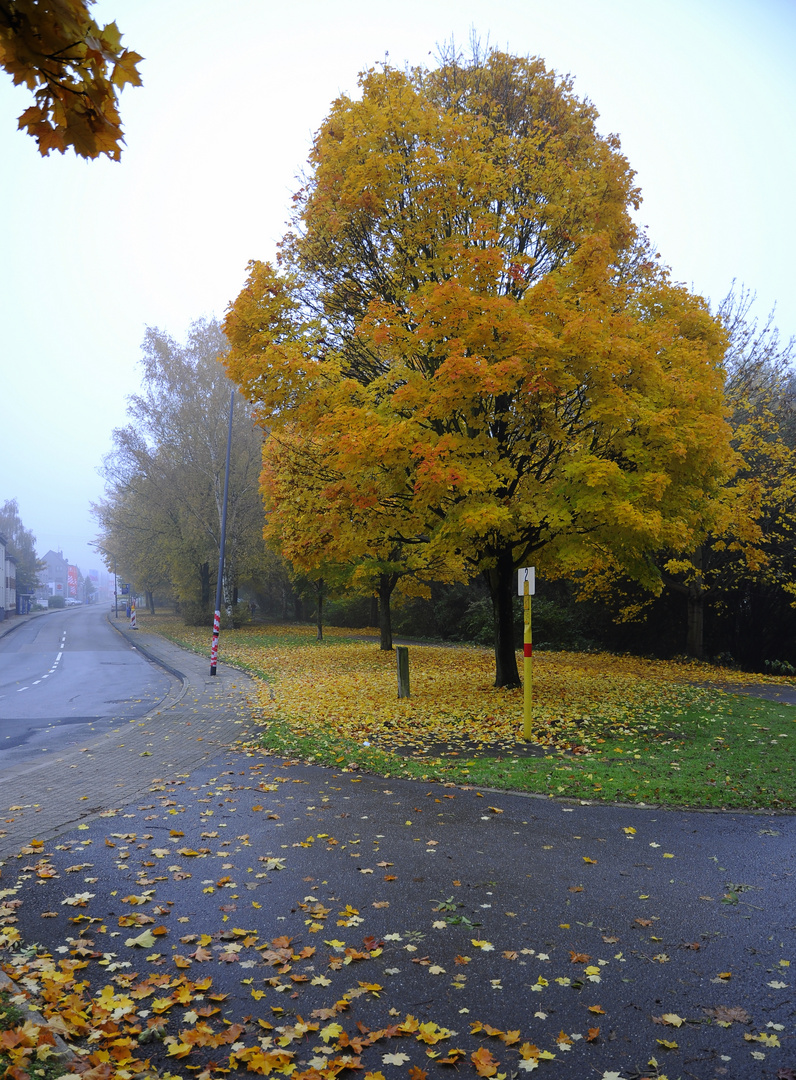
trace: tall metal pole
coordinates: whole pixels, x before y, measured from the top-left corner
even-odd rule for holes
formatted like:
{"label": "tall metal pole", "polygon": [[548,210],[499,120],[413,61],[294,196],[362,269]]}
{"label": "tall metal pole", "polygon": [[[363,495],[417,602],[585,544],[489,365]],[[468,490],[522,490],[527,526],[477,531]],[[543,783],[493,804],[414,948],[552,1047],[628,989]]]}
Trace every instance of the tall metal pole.
{"label": "tall metal pole", "polygon": [[115,613],[115,617],[118,621],[118,602],[117,579],[117,561],[114,555],[114,593]]}
{"label": "tall metal pole", "polygon": [[220,547],[213,630],[210,665],[210,676],[216,676],[217,672],[218,641],[220,632],[220,614],[222,594],[226,527],[231,450],[234,397],[234,388],[230,395],[230,406],[228,436],[221,524]]}

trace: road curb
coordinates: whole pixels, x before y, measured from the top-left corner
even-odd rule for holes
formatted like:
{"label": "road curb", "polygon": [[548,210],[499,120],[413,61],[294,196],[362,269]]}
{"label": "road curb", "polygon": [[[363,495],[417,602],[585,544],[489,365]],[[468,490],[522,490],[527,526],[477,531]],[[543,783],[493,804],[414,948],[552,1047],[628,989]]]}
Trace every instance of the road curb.
{"label": "road curb", "polygon": [[[204,661],[157,636],[143,644],[135,633],[116,626],[116,630],[140,657],[170,675],[170,685],[164,697],[138,718],[131,729],[125,728],[119,738],[108,731],[79,743],[59,754],[58,763],[62,778],[55,784],[52,761],[35,760],[8,777],[8,798],[15,803],[28,803],[27,791],[42,789],[42,816],[37,819],[32,808],[0,840],[0,864],[16,856],[32,834],[49,841],[101,815],[103,811],[131,803],[148,791],[156,776],[166,775],[148,766],[137,767],[132,751],[140,751],[141,758],[162,756],[176,771],[188,773],[205,764],[210,757],[244,741],[249,732],[251,710],[247,707],[251,694],[245,685],[249,674],[228,669],[217,681],[203,677]],[[114,783],[100,775],[92,787],[96,754],[103,754],[103,769],[114,773]],[[82,797],[91,791],[95,798],[83,803]],[[154,724],[153,730],[138,737],[138,732]],[[74,766],[76,773],[65,772]]]}
{"label": "road curb", "polygon": [[[56,1054],[61,1064],[65,1067],[74,1067],[72,1071],[77,1071],[77,1067],[84,1068],[82,1059],[72,1051],[63,1039],[57,1032],[51,1031],[55,1046]],[[48,1021],[35,1009],[30,1006],[27,1001],[19,1003],[15,1001],[14,1006],[23,1014],[25,1021],[29,1021],[41,1028],[51,1030]],[[0,967],[0,989],[15,995],[23,993],[19,986]]]}
{"label": "road curb", "polygon": [[189,678],[184,673],[173,667],[130,636],[130,632],[117,625],[111,618],[109,613],[107,619],[108,624],[119,634],[146,657],[151,662],[157,665],[170,674],[179,680],[186,686]]}
{"label": "road curb", "polygon": [[44,611],[32,612],[26,615],[15,615],[5,618],[0,624],[0,638],[8,635],[21,626],[25,625],[32,620],[51,613],[54,610],[61,610],[59,609],[49,609]]}

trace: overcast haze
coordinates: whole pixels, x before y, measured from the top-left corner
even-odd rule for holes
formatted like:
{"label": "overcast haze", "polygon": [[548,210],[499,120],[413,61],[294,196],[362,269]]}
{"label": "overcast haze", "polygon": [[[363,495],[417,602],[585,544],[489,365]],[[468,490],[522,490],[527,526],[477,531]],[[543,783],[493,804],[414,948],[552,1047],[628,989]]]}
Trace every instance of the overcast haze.
{"label": "overcast haze", "polygon": [[121,163],[80,161],[70,154],[40,158],[34,140],[16,130],[16,119],[31,99],[0,72],[0,183],[3,209],[0,347],[3,462],[0,499],[17,498],[23,523],[36,534],[39,554],[59,548],[85,572],[101,563],[89,546],[97,531],[88,506],[103,493],[98,469],[114,428],[126,422],[125,398],[139,388],[138,356],[146,325],[154,325],[182,340],[194,318],[222,314],[243,284],[249,258],[272,258],[311,139],[337,94],[355,92],[358,71],[388,57],[393,65],[432,63],[437,44],[451,38],[465,46],[472,30],[495,46],[542,57],[556,72],[573,74],[577,95],[590,98],[600,113],[599,131],[618,134],[645,198],[639,216],[675,277],[718,304],[735,277],[757,292],[760,316],[777,304],[777,323],[785,339],[796,332],[796,218],[792,207],[796,166],[796,4],[789,0],[413,0],[318,0],[281,5],[263,0],[101,0],[93,10],[99,22],[117,21],[127,46],[144,55],[142,89],[126,88],[120,99],[127,143]]}

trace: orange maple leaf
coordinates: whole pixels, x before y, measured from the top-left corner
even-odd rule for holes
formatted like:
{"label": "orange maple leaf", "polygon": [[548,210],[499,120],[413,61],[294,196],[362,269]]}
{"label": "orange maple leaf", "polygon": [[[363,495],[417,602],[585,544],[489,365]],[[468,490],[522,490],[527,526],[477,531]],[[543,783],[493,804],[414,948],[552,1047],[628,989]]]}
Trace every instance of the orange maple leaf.
{"label": "orange maple leaf", "polygon": [[486,1077],[494,1076],[498,1072],[499,1063],[485,1046],[471,1054],[470,1058],[479,1076]]}

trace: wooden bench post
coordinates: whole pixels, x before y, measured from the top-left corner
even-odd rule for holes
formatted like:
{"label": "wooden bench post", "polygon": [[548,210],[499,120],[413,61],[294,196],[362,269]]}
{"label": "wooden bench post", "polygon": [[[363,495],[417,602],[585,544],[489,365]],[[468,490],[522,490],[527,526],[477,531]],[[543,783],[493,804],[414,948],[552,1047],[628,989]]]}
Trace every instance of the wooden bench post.
{"label": "wooden bench post", "polygon": [[410,698],[410,689],[409,666],[408,647],[404,646],[396,646],[398,690],[398,699]]}

